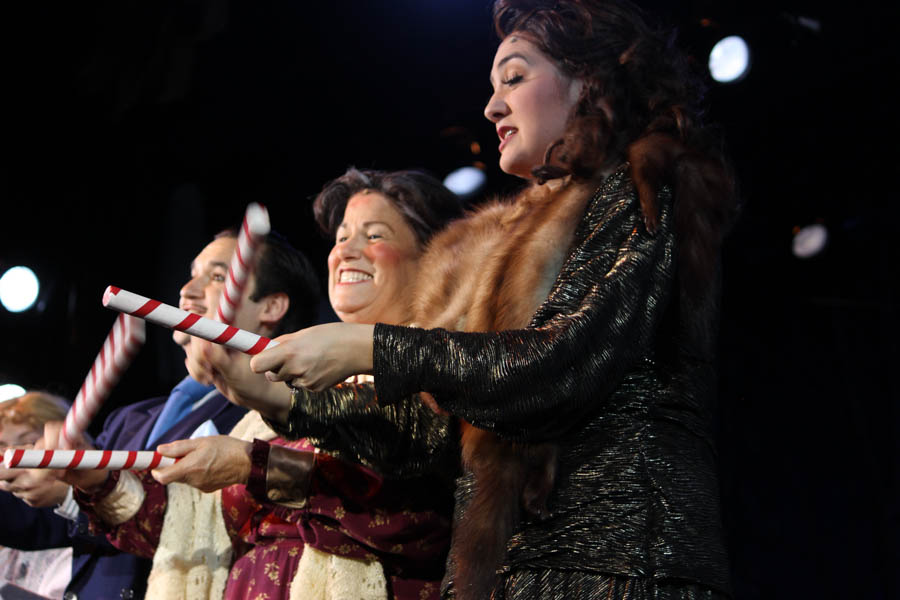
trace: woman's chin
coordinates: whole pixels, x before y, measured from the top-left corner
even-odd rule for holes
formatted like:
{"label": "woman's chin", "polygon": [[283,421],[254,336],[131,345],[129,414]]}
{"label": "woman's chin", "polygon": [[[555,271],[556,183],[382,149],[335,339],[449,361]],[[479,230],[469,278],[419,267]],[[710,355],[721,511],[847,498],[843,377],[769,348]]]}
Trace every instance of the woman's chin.
{"label": "woman's chin", "polygon": [[517,161],[511,157],[506,160],[503,159],[507,158],[502,155],[499,165],[502,171],[508,174],[525,179],[532,179],[531,172],[533,168],[532,166]]}
{"label": "woman's chin", "polygon": [[342,322],[349,323],[364,323],[366,318],[365,316],[367,312],[364,307],[351,309],[339,309],[334,307],[335,313]]}

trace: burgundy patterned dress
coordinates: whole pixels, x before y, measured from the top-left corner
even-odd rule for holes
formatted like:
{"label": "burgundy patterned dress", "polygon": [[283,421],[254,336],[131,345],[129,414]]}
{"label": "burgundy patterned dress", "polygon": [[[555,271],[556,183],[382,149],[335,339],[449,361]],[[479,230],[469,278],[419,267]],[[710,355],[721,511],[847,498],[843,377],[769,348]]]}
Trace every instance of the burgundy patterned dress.
{"label": "burgundy patterned dress", "polygon": [[[290,585],[305,547],[309,546],[326,553],[381,563],[388,586],[387,596],[399,600],[437,599],[450,537],[450,491],[438,491],[421,480],[387,480],[366,467],[320,454],[305,508],[294,509],[260,500],[248,492],[246,486],[238,484],[222,490],[223,519],[234,549],[234,558],[225,593],[226,600],[263,599],[267,600],[288,599]],[[83,505],[95,528],[105,532],[112,543],[121,550],[152,558],[159,541],[167,500],[165,488],[154,480],[148,472],[136,472],[147,494],[142,507],[133,518],[117,526],[110,526],[97,519],[90,506],[102,497],[102,492]],[[315,450],[306,439],[290,442],[277,438],[270,443],[310,452]]]}

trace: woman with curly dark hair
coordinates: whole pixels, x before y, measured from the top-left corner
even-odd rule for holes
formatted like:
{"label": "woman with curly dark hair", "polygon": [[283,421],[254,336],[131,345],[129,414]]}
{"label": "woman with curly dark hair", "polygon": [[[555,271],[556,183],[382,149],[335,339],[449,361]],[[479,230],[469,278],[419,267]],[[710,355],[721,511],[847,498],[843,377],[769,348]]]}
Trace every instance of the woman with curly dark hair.
{"label": "woman with curly dark hair", "polygon": [[[345,407],[424,401],[461,419],[464,475],[458,482],[456,518],[445,595],[460,598],[717,598],[729,595],[727,558],[722,539],[712,430],[720,242],[735,212],[734,184],[717,142],[701,119],[702,90],[670,38],[650,27],[638,9],[624,0],[496,0],[493,13],[500,40],[490,77],[494,92],[484,111],[500,137],[501,169],[532,182],[513,202],[490,203],[435,238],[419,266],[414,326],[331,324],[283,336],[280,345],[255,357],[250,366],[295,386],[292,401],[260,406],[286,435],[300,435],[318,421],[339,425]],[[399,445],[403,435],[360,445],[361,434],[338,427],[328,443],[332,447]],[[375,396],[348,385],[331,386],[353,373],[375,373]]]}

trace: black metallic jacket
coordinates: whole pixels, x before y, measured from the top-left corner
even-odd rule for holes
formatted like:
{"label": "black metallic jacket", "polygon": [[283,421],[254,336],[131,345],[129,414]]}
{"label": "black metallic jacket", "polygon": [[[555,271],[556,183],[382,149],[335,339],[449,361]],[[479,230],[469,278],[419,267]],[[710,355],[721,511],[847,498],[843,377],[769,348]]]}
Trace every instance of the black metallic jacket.
{"label": "black metallic jacket", "polygon": [[[316,426],[323,449],[352,453],[379,469],[414,472],[445,461],[449,444],[439,440],[453,431],[448,421],[422,413],[414,394],[428,391],[449,412],[512,441],[553,441],[560,446],[558,480],[549,502],[550,519],[524,522],[510,543],[507,569],[570,569],[662,580],[676,578],[729,591],[727,559],[723,546],[711,424],[714,396],[713,350],[717,315],[717,289],[695,302],[679,292],[672,199],[666,191],[660,195],[660,226],[657,234],[648,234],[627,169],[620,169],[601,184],[577,229],[573,248],[550,294],[526,329],[493,333],[464,333],[380,325],[375,326],[374,369],[379,411],[396,411],[366,432],[346,423],[343,413],[360,415],[376,403],[371,389],[341,385],[323,395],[296,393],[290,433],[302,435]],[[472,479],[464,476],[457,491],[463,501],[471,491]]]}

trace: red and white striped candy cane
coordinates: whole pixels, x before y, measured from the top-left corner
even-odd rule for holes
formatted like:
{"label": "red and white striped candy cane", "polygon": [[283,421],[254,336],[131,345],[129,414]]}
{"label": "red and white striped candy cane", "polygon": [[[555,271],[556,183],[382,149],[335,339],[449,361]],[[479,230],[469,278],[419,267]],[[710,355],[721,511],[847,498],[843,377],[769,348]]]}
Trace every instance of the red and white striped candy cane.
{"label": "red and white striped candy cane", "polygon": [[201,338],[251,355],[255,355],[268,347],[274,347],[277,343],[269,338],[216,321],[127,291],[110,285],[103,295],[103,304],[108,307],[171,329],[175,329]]}
{"label": "red and white striped candy cane", "polygon": [[62,432],[61,444],[65,448],[73,448],[105,400],[144,342],[145,338],[145,325],[143,321],[124,315],[119,315],[104,343],[77,395],[66,417]]}
{"label": "red and white striped candy cane", "polygon": [[270,224],[267,210],[263,205],[256,203],[251,203],[246,210],[242,226],[238,234],[237,243],[231,260],[227,279],[217,310],[217,320],[230,325],[241,302],[242,294],[253,266],[253,260],[256,252],[270,230]]}
{"label": "red and white striped candy cane", "polygon": [[169,466],[177,461],[153,451],[77,450],[39,450],[9,449],[4,452],[3,460],[5,468],[37,468],[83,470],[107,469],[112,470],[138,470]]}

